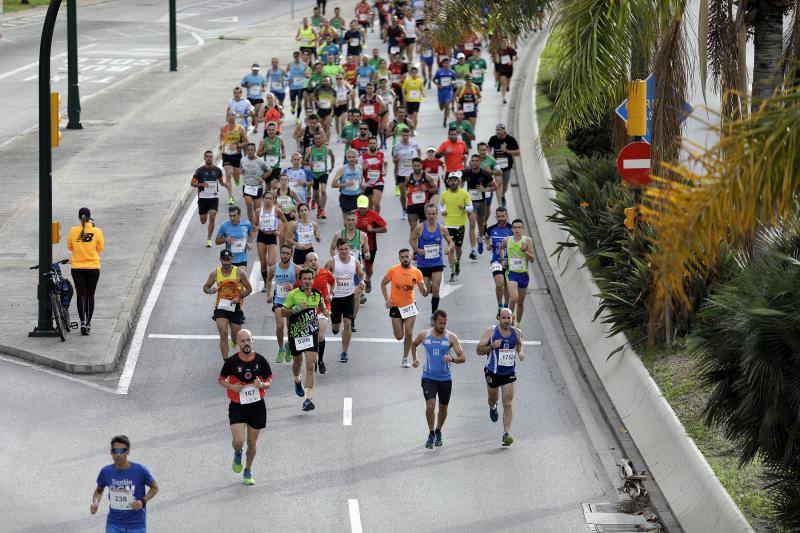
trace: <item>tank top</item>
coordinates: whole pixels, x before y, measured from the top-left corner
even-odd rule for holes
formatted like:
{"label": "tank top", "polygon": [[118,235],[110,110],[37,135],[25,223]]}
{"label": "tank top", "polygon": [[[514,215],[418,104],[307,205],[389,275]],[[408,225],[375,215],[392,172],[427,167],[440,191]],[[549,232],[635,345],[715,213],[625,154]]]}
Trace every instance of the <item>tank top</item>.
{"label": "tank top", "polygon": [[418,268],[429,268],[443,265],[442,248],[442,236],[440,224],[437,221],[436,229],[432,232],[429,231],[427,222],[423,222],[421,235],[418,237],[417,246],[425,251],[424,256],[417,256],[417,264]]}
{"label": "tank top", "polygon": [[273,142],[269,137],[264,137],[263,141],[265,150],[263,157],[264,160],[270,168],[278,168],[280,165],[280,139],[276,136]]}
{"label": "tank top", "polygon": [[347,232],[346,228],[342,228],[340,237],[348,241],[350,249],[350,255],[359,260],[361,259],[361,231],[357,229],[355,231],[355,235],[352,239],[348,239],[346,232]]}
{"label": "tank top", "polygon": [[449,331],[445,330],[444,336],[440,338],[434,337],[430,332],[423,341],[423,346],[426,353],[426,360],[423,367],[422,378],[431,379],[437,381],[452,381],[452,376],[449,363],[445,359],[451,347],[449,340]]}
{"label": "tank top", "polygon": [[299,31],[300,43],[300,47],[310,47],[314,46],[315,42],[314,32],[313,28],[309,26],[308,28],[301,27]]}
{"label": "tank top", "polygon": [[312,222],[304,223],[298,221],[294,235],[294,239],[297,244],[304,245],[311,245],[314,237],[314,228]]}
{"label": "tank top", "polygon": [[242,130],[239,124],[232,126],[226,122],[223,128],[223,153],[227,155],[235,155],[241,153],[241,148],[239,145],[242,141]]}
{"label": "tank top", "polygon": [[267,76],[270,82],[270,91],[277,93],[284,93],[285,91],[283,84],[284,79],[285,75],[282,69],[278,68],[279,69],[270,69]]}
{"label": "tank top", "polygon": [[363,179],[363,171],[359,165],[355,165],[354,168],[347,164],[343,167],[344,171],[339,181],[340,185],[350,181],[356,182],[353,186],[347,187],[340,189],[341,193],[347,196],[356,196],[361,194],[361,183]]}
{"label": "tank top", "polygon": [[410,205],[424,205],[427,201],[427,181],[423,178],[416,180],[414,174],[412,174],[407,181],[407,203]]}
{"label": "tank top", "polygon": [[303,133],[302,141],[302,145],[304,150],[309,148],[313,146],[314,135],[319,132],[324,134],[324,132],[321,126],[318,126],[315,131],[311,131],[311,127],[307,126]]}
{"label": "tank top", "polygon": [[527,237],[523,236],[521,242],[515,242],[513,235],[509,239],[507,247],[508,265],[509,271],[513,272],[526,273],[528,272],[528,260],[526,255],[521,249],[522,245],[526,242]]}
{"label": "tank top", "polygon": [[366,95],[361,98],[360,108],[362,115],[362,120],[371,119],[376,121],[379,113],[380,113],[381,109],[380,105],[375,96],[369,99]]}
{"label": "tank top", "polygon": [[293,62],[289,64],[290,84],[290,88],[295,90],[304,88],[306,81],[305,74],[307,66],[302,62],[298,63]]}
{"label": "tank top", "polygon": [[279,188],[276,194],[276,203],[281,209],[286,216],[293,211],[295,207],[293,198],[287,189],[286,194],[282,194]]}
{"label": "tank top", "polygon": [[323,144],[319,149],[314,145],[311,146],[310,151],[310,161],[312,172],[316,178],[328,173],[328,156],[327,147]]}
{"label": "tank top", "polygon": [[[215,306],[219,308],[222,300],[229,301],[240,296],[242,287],[238,279],[238,267],[233,266],[230,274],[224,275],[222,271],[222,267],[217,267],[216,272],[216,281],[217,289]],[[241,302],[237,307],[241,308]],[[223,302],[223,306],[226,304]]]}
{"label": "tank top", "polygon": [[355,266],[356,260],[352,255],[347,263],[342,262],[338,254],[334,257],[333,275],[335,282],[333,296],[336,298],[346,297],[354,294],[355,290],[354,278],[356,274],[356,268]]}
{"label": "tank top", "polygon": [[267,212],[263,207],[259,210],[259,230],[262,232],[276,232],[278,225],[278,218],[276,214],[276,210],[274,206]]}
{"label": "tank top", "polygon": [[275,265],[273,297],[274,299],[274,304],[282,304],[288,294],[294,287],[296,283],[296,276],[295,265],[290,261],[288,268],[282,269],[280,261]]}
{"label": "tank top", "polygon": [[489,352],[485,368],[490,372],[500,375],[512,375],[515,373],[517,337],[516,328],[510,327],[511,332],[509,336],[503,336],[500,332],[500,328],[495,325],[489,342],[493,343],[497,340],[503,341],[499,349],[493,349]]}

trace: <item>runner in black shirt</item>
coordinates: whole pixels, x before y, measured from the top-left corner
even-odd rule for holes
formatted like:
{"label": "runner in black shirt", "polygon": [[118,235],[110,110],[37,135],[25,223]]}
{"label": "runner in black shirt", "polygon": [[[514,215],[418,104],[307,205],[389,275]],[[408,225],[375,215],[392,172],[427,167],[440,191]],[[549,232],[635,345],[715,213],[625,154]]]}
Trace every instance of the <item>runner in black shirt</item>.
{"label": "runner in black shirt", "polygon": [[[470,259],[477,260],[476,246],[478,241],[484,233],[486,220],[491,197],[490,192],[497,190],[497,185],[491,175],[485,170],[481,168],[481,157],[475,153],[470,159],[470,166],[462,171],[462,179],[466,182],[473,206],[473,210],[468,213],[469,221],[469,237],[472,250],[469,255]],[[476,236],[476,226],[478,232]]]}
{"label": "runner in black shirt", "polygon": [[498,196],[500,204],[504,207],[506,207],[505,195],[509,186],[510,178],[510,172],[513,167],[514,162],[513,158],[520,155],[520,148],[517,140],[513,137],[507,134],[505,124],[499,123],[496,127],[496,134],[491,137],[488,142],[488,146],[492,149],[492,154],[496,161],[498,166],[502,171],[502,182],[498,184]]}
{"label": "runner in black shirt", "polygon": [[211,247],[211,240],[215,226],[215,220],[218,209],[219,194],[220,186],[226,186],[223,172],[218,166],[213,164],[213,153],[209,150],[204,153],[204,165],[200,167],[195,171],[191,180],[191,186],[197,188],[198,192],[198,211],[201,224],[205,224],[208,218],[208,223],[206,247]]}

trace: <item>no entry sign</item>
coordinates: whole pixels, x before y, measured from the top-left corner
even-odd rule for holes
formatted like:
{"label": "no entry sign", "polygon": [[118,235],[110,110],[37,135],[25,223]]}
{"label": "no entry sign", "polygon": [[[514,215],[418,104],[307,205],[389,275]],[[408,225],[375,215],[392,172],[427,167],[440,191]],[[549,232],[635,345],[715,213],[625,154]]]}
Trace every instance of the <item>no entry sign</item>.
{"label": "no entry sign", "polygon": [[631,143],[624,147],[620,152],[617,161],[617,168],[619,173],[623,180],[634,185],[644,186],[650,183],[651,153],[650,144],[641,141]]}

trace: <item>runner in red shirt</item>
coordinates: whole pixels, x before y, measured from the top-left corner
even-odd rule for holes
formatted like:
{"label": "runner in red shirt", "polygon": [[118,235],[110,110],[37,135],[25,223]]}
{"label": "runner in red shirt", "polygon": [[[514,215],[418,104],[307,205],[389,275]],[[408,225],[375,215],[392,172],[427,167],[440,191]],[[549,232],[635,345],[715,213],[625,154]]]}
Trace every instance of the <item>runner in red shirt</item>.
{"label": "runner in red shirt", "polygon": [[448,140],[443,142],[437,150],[436,157],[444,157],[445,163],[445,172],[448,173],[464,169],[465,165],[466,157],[468,150],[465,143],[459,139],[459,134],[457,128],[450,128],[448,131]]}
{"label": "runner in red shirt", "polygon": [[381,233],[386,233],[388,228],[387,223],[375,210],[369,208],[369,200],[366,196],[360,195],[357,200],[356,218],[357,216],[356,228],[365,232],[367,236],[370,255],[370,259],[364,259],[365,273],[365,293],[371,293],[371,280],[374,261],[377,250],[377,241],[376,234]]}
{"label": "runner in red shirt", "polygon": [[391,87],[396,95],[396,102],[401,105],[404,101],[402,86],[403,82],[408,71],[408,65],[402,61],[401,55],[399,53],[391,56],[389,67]]}
{"label": "runner in red shirt", "polygon": [[[331,290],[335,284],[335,280],[332,273],[319,265],[319,260],[318,256],[315,252],[311,252],[306,255],[305,262],[303,268],[311,270],[315,273],[312,288],[320,292],[329,312],[330,310],[330,304],[332,297]],[[318,335],[319,343],[319,349],[317,363],[314,364],[316,369],[323,362],[323,358],[325,346],[325,334],[327,329],[328,321],[327,317],[318,310],[317,317],[319,324],[319,331]],[[295,286],[300,287],[299,276]]]}
{"label": "runner in red shirt", "polygon": [[350,142],[350,147],[358,152],[359,156],[366,152],[368,148],[370,135],[369,130],[369,126],[362,122],[359,125],[359,135]]}
{"label": "runner in red shirt", "polygon": [[365,185],[364,193],[369,199],[369,207],[379,213],[381,200],[384,189],[384,181],[387,166],[384,153],[378,149],[378,141],[376,137],[370,137],[368,143],[368,149],[361,156],[359,162],[363,169]]}
{"label": "runner in red shirt", "polygon": [[372,23],[372,19],[371,8],[370,4],[366,0],[362,0],[357,5],[355,9],[355,14],[359,25],[363,28],[365,33],[370,27]]}
{"label": "runner in red shirt", "polygon": [[366,86],[366,92],[361,98],[359,106],[362,116],[362,122],[368,125],[370,133],[374,136],[378,135],[379,124],[382,113],[386,106],[381,98],[375,94],[375,86],[372,82]]}
{"label": "runner in red shirt", "polygon": [[[348,55],[346,61],[342,66],[344,70],[344,76],[345,80],[350,87],[353,88],[357,87],[357,72],[358,64],[355,56]],[[357,91],[353,90],[350,94],[350,100],[349,104],[351,108],[355,106],[355,95]]]}
{"label": "runner in red shirt", "polygon": [[437,196],[443,185],[443,164],[441,160],[436,157],[436,148],[430,145],[426,150],[426,157],[422,162],[423,169],[428,175],[433,176],[436,184],[436,187],[431,190],[432,195],[431,202],[438,204]]}

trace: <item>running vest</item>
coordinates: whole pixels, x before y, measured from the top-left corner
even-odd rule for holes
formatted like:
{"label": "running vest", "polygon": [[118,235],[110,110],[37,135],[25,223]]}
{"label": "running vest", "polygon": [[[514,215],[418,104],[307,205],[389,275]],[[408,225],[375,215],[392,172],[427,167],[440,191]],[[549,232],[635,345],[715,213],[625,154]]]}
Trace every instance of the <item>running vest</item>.
{"label": "running vest", "polygon": [[[222,267],[217,267],[216,272],[216,280],[217,290],[215,307],[219,307],[222,300],[231,300],[240,296],[242,287],[238,280],[238,267],[233,266],[229,275],[224,275],[222,271]],[[241,302],[238,306],[242,306]]]}
{"label": "running vest", "polygon": [[493,348],[489,353],[485,367],[489,372],[500,375],[512,375],[515,373],[516,357],[516,348],[518,340],[515,327],[510,327],[510,336],[503,336],[500,332],[500,328],[495,324],[490,341],[492,345],[497,339],[502,341],[501,347],[497,349]]}
{"label": "running vest", "polygon": [[309,159],[312,172],[316,178],[328,173],[328,157],[327,146],[323,144],[319,149],[314,145],[311,146]]}
{"label": "running vest", "polygon": [[412,205],[424,205],[427,201],[427,180],[423,177],[418,180],[416,179],[414,174],[412,174],[407,181],[407,204]]}
{"label": "running vest", "polygon": [[241,126],[237,123],[232,127],[227,122],[223,127],[223,153],[227,155],[235,155],[241,153],[241,147],[239,146],[243,139]]}
{"label": "running vest", "polygon": [[274,205],[271,210],[267,211],[262,207],[259,211],[259,230],[262,232],[276,232],[278,225],[278,218],[276,214],[276,210]]}
{"label": "running vest", "polygon": [[442,247],[442,236],[440,224],[437,222],[435,231],[429,232],[427,222],[423,222],[421,235],[418,237],[417,246],[425,251],[423,256],[417,256],[417,268],[427,268],[439,266],[443,266]]}
{"label": "running vest", "polygon": [[315,44],[315,33],[312,27],[304,28],[301,27],[299,31],[300,43],[300,47],[313,47]]}
{"label": "running vest", "polygon": [[282,69],[278,68],[269,70],[267,77],[269,81],[269,85],[270,91],[276,93],[281,94],[285,93],[284,83],[285,75]]}
{"label": "running vest", "polygon": [[314,228],[312,222],[304,223],[298,221],[294,235],[294,239],[297,244],[302,245],[311,245],[314,237]]}
{"label": "running vest", "polygon": [[508,267],[509,272],[528,273],[528,260],[526,255],[521,249],[522,245],[526,242],[527,237],[523,236],[521,242],[515,242],[513,236],[509,238],[507,247]]}
{"label": "running vest", "polygon": [[358,196],[361,192],[361,183],[363,179],[363,172],[360,166],[358,164],[352,169],[348,163],[343,167],[344,171],[338,183],[343,184],[349,181],[354,181],[355,185],[340,189],[341,193],[347,196]]}
{"label": "running vest", "polygon": [[263,138],[265,153],[264,151],[263,159],[270,168],[278,168],[280,165],[281,154],[280,147],[280,138],[276,136],[273,142],[268,136]]}
{"label": "running vest", "polygon": [[307,196],[307,190],[306,169],[302,167],[298,168],[290,167],[283,172],[289,177],[289,185],[300,198],[301,202],[305,203]]}
{"label": "running vest", "polygon": [[446,329],[443,337],[438,338],[429,333],[422,343],[426,353],[426,360],[423,367],[422,378],[431,379],[437,381],[452,381],[452,376],[449,363],[445,359],[451,347],[449,340],[449,333]]}
{"label": "running vest", "polygon": [[273,279],[274,283],[273,295],[275,304],[281,305],[285,300],[289,292],[293,289],[296,282],[296,276],[295,265],[290,261],[289,265],[287,269],[283,269],[279,261],[275,266],[275,270]]}
{"label": "running vest", "polygon": [[340,298],[352,295],[355,291],[354,279],[356,274],[356,260],[351,254],[350,261],[346,263],[342,262],[338,254],[334,258],[333,276],[335,280],[335,284],[333,294],[334,298]]}
{"label": "running vest", "polygon": [[290,214],[294,209],[295,206],[293,197],[288,193],[289,191],[287,189],[287,194],[282,194],[279,188],[276,194],[276,203],[286,215]]}
{"label": "running vest", "polygon": [[361,231],[355,228],[355,235],[352,239],[348,239],[346,233],[347,232],[346,228],[342,228],[340,237],[348,241],[350,249],[350,255],[359,261],[361,258]]}
{"label": "running vest", "polygon": [[314,145],[313,140],[316,133],[324,133],[322,126],[318,126],[316,130],[312,132],[310,126],[306,126],[305,130],[304,130],[302,139],[302,143],[303,151]]}

